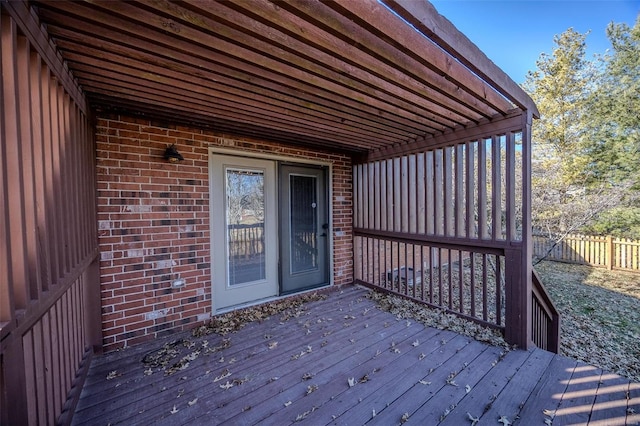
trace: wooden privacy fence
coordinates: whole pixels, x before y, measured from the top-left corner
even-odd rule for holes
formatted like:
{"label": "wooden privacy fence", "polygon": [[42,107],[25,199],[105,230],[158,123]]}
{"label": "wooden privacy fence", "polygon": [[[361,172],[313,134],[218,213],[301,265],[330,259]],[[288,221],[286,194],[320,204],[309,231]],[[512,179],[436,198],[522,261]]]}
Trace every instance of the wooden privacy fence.
{"label": "wooden privacy fence", "polygon": [[640,241],[606,236],[569,235],[553,247],[554,242],[545,236],[533,235],[533,255],[540,258],[545,257],[550,260],[589,265],[597,267],[605,267],[609,269],[616,269],[640,272]]}

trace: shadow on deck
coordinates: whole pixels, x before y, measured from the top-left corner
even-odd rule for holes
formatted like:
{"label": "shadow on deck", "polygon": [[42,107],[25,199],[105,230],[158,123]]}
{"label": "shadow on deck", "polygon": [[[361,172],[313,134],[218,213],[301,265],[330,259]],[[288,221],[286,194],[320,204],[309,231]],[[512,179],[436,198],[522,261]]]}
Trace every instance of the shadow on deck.
{"label": "shadow on deck", "polygon": [[215,334],[199,337],[184,333],[99,357],[93,361],[72,424],[236,424],[240,425],[263,424],[283,425],[297,422],[316,425],[332,424],[349,425],[377,424],[466,425],[478,418],[478,424],[498,424],[501,418],[513,424],[572,424],[613,425],[640,423],[640,385],[590,366],[541,350],[503,352],[502,348],[491,346],[452,332],[428,328],[381,311],[366,297],[368,290],[355,286],[329,292],[327,299],[307,303],[298,309],[255,322],[225,337]]}

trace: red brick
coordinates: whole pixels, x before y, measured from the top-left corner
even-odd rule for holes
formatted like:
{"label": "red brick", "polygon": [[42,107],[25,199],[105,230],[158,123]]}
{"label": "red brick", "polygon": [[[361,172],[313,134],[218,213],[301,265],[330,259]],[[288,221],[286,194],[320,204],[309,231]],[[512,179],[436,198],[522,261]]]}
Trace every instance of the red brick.
{"label": "red brick", "polygon": [[[99,242],[102,251],[111,252],[112,260],[101,261],[104,334],[105,350],[112,350],[152,338],[168,331],[189,328],[198,315],[211,312],[211,300],[208,153],[209,146],[224,146],[228,136],[210,131],[112,114],[98,118],[97,136],[98,195],[98,213],[101,221],[109,222],[109,229],[100,229]],[[303,159],[311,158],[333,163],[334,222],[345,232],[344,237],[334,238],[334,280],[336,284],[352,282],[352,174],[350,158],[339,154],[289,147],[256,139],[232,137],[235,147],[248,152],[269,153]],[[166,163],[162,157],[164,148],[174,142],[186,160],[175,165]],[[142,314],[167,307],[172,309],[168,316],[157,320],[154,325],[140,319]],[[170,281],[176,273],[187,280],[187,287],[181,290],[170,290]],[[174,267],[150,269],[157,260],[176,262]],[[144,257],[127,257],[128,250],[142,250]],[[116,319],[121,327],[113,326]]]}

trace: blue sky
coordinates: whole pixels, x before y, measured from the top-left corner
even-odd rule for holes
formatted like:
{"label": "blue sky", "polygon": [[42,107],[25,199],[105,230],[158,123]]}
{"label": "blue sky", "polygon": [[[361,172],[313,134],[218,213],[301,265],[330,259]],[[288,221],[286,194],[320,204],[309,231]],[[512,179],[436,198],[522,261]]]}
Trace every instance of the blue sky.
{"label": "blue sky", "polygon": [[536,69],[536,61],[543,52],[551,54],[554,47],[553,37],[571,27],[581,33],[591,31],[586,39],[587,49],[587,59],[591,59],[594,53],[604,53],[610,46],[605,30],[609,22],[626,23],[632,27],[640,11],[640,0],[593,0],[589,1],[541,0],[430,0],[436,9],[450,21],[485,53],[491,60],[508,74],[518,83],[524,83],[527,71]]}

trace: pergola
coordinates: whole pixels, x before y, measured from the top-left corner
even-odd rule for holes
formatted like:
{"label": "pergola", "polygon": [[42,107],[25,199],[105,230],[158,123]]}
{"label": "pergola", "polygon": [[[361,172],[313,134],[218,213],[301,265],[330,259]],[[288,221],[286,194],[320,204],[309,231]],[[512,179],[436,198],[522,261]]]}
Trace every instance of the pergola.
{"label": "pergola", "polygon": [[[93,150],[93,118],[116,112],[306,148],[330,150],[351,156],[353,165],[353,281],[410,297],[504,331],[507,340],[527,349],[532,343],[553,348],[553,311],[530,266],[530,125],[539,112],[527,94],[426,1],[401,0],[267,1],[44,1],[2,2],[2,91],[0,185],[0,328],[2,375],[2,423],[26,420],[34,400],[55,419],[74,403],[91,353],[100,346],[99,283],[95,198],[95,154]],[[56,344],[57,379],[52,377],[51,398],[30,379],[45,374],[37,356],[44,335]],[[428,284],[409,286],[421,269],[430,269]],[[463,294],[464,287],[483,288],[478,304]],[[454,303],[451,295],[459,290],[460,299]]]}

